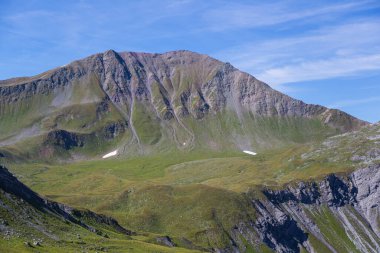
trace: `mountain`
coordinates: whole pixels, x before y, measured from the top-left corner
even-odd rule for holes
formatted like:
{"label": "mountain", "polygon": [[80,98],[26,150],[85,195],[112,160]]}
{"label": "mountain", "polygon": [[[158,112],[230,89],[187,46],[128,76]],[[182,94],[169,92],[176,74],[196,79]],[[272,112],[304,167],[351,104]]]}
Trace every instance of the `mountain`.
{"label": "mountain", "polygon": [[25,158],[38,156],[48,159],[54,157],[69,158],[91,157],[105,151],[118,148],[120,153],[129,154],[146,154],[177,150],[191,150],[198,149],[219,151],[224,150],[258,150],[284,146],[290,143],[300,143],[323,138],[330,135],[357,129],[366,123],[338,110],[303,103],[274,90],[264,83],[226,63],[221,62],[208,56],[186,51],[177,51],[159,54],[125,52],[121,53],[109,50],[43,73],[34,77],[14,78],[0,82],[0,148]]}
{"label": "mountain", "polygon": [[[0,168],[0,250],[57,252],[61,251],[156,252],[253,252],[257,253],[272,252],[286,253],[297,252],[380,252],[379,200],[380,136],[380,125],[364,122],[338,110],[303,103],[274,90],[264,83],[230,65],[207,56],[187,51],[179,51],[157,54],[124,52],[120,53],[110,50],[31,77],[23,77],[0,81],[0,164],[6,165],[14,176],[3,167]],[[257,155],[243,153],[244,149],[252,151]],[[32,245],[37,241],[43,246]]]}

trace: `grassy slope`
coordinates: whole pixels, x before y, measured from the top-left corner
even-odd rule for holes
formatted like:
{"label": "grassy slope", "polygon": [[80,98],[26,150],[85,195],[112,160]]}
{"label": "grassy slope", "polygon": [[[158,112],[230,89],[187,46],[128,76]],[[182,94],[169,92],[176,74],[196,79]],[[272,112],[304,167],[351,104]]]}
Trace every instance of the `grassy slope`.
{"label": "grassy slope", "polygon": [[328,243],[334,247],[338,252],[359,252],[355,247],[355,246],[349,239],[342,225],[339,221],[327,207],[323,207],[319,210],[314,210],[310,211],[310,215],[317,224]]}
{"label": "grassy slope", "polygon": [[[55,147],[51,147],[57,160],[69,158],[71,154],[84,157],[98,155],[109,148],[113,148],[121,142],[125,143],[130,139],[131,134],[122,115],[108,99],[100,87],[99,82],[96,76],[91,76],[79,82],[75,81],[69,86],[55,90],[45,94],[38,94],[10,104],[1,104],[0,109],[0,146],[7,145],[3,148],[24,159],[42,160],[51,161],[51,156],[45,156],[46,151],[42,150],[44,142],[49,131],[62,129],[79,135],[85,137],[85,144],[83,148],[75,149],[70,152]],[[106,132],[107,127],[115,123],[126,128],[114,138],[106,137]]]}
{"label": "grassy slope", "polygon": [[[228,240],[221,226],[228,231],[232,226],[240,221],[246,221],[254,219],[255,214],[245,211],[250,210],[248,200],[244,199],[240,193],[258,185],[264,185],[278,186],[296,179],[308,179],[333,171],[346,171],[346,167],[335,165],[327,166],[313,174],[314,170],[313,166],[299,170],[299,157],[304,151],[305,146],[296,146],[290,150],[281,150],[264,153],[254,157],[238,153],[173,153],[169,155],[137,157],[124,160],[122,159],[98,160],[62,165],[30,164],[19,164],[11,167],[16,174],[20,175],[20,179],[33,189],[53,199],[78,207],[83,207],[113,216],[129,228],[139,231],[146,231],[174,236],[180,246],[182,236],[204,247],[222,247],[227,244]],[[293,161],[289,163],[289,155],[296,157]]]}
{"label": "grassy slope", "polygon": [[[143,103],[136,102],[132,113],[133,121],[142,145],[148,155],[106,160],[90,160],[72,163],[57,163],[56,159],[38,163],[22,162],[10,164],[10,168],[20,179],[34,190],[50,198],[78,207],[83,207],[111,215],[133,230],[169,234],[179,240],[185,237],[204,247],[221,247],[227,243],[228,239],[221,228],[225,226],[227,231],[240,220],[250,220],[255,214],[245,212],[248,201],[241,197],[241,193],[262,185],[278,187],[296,180],[310,180],[334,172],[338,173],[351,171],[354,167],[342,154],[351,154],[351,151],[339,151],[340,159],[332,160],[330,152],[316,152],[319,148],[312,148],[307,142],[311,140],[320,141],[326,136],[336,133],[334,129],[330,129],[317,119],[285,118],[260,118],[244,112],[240,117],[234,112],[226,111],[197,120],[191,117],[180,118],[180,122],[174,118],[169,121],[158,121],[154,113],[161,115],[165,105],[160,104],[157,111]],[[60,162],[72,155],[79,157],[99,157],[107,151],[122,146],[127,149],[131,134],[129,130],[114,140],[105,141],[101,131],[110,122],[122,122],[123,118],[116,108],[109,102],[108,107],[99,117],[98,109],[105,96],[96,78],[92,77],[82,83],[74,83],[69,90],[61,91],[60,95],[48,94],[30,98],[17,105],[21,110],[8,106],[1,107],[0,138],[5,138],[22,129],[35,127],[42,133],[6,148],[15,154],[24,154],[27,159],[36,160],[40,153],[39,148],[44,140],[43,134],[52,129],[63,129],[85,135],[90,134],[84,148],[75,148],[69,152],[60,149]],[[259,155],[254,157],[241,154],[242,149],[258,151]],[[181,149],[186,150],[187,145],[193,149],[189,152],[176,149],[184,143]],[[347,141],[343,140],[339,147],[347,145]],[[193,140],[189,131],[195,136]],[[185,87],[175,87],[180,90]]]}
{"label": "grassy slope", "polygon": [[[260,118],[244,112],[239,116],[233,111],[224,111],[199,120],[189,117],[158,122],[156,114],[162,117],[166,109],[157,85],[152,86],[152,101],[155,109],[137,101],[132,114],[133,122],[147,155],[101,161],[91,160],[72,163],[59,163],[73,155],[80,158],[87,157],[98,158],[107,151],[123,147],[128,153],[131,134],[129,129],[116,139],[105,141],[101,131],[109,123],[123,121],[123,117],[113,105],[100,117],[96,114],[100,104],[106,97],[96,77],[92,76],[85,80],[75,82],[68,88],[53,94],[37,95],[12,105],[0,105],[0,141],[26,129],[38,129],[39,135],[9,146],[5,149],[15,154],[21,154],[28,159],[36,161],[47,130],[62,129],[84,135],[93,133],[84,148],[75,148],[69,152],[58,149],[56,154],[60,153],[60,159],[46,159],[37,163],[21,161],[8,165],[28,186],[47,197],[78,207],[84,207],[111,215],[133,229],[173,235],[189,238],[206,247],[221,246],[227,239],[219,226],[230,226],[240,219],[249,219],[255,215],[243,212],[246,200],[241,197],[241,193],[262,185],[278,187],[296,180],[309,180],[333,172],[346,172],[353,169],[353,165],[345,160],[330,161],[329,153],[308,153],[311,146],[304,144],[311,140],[318,141],[337,132],[333,129],[326,127],[320,120],[300,118]],[[180,94],[189,89],[194,90],[199,72],[186,75],[178,70],[172,79],[165,84],[177,114],[181,105]],[[255,157],[240,154],[242,149],[258,151],[259,155]],[[195,98],[190,101],[190,108],[200,101]],[[210,245],[207,238],[215,241],[217,245]],[[193,148],[192,152],[177,151],[179,146],[181,151]],[[306,160],[302,157],[306,152],[309,156]],[[209,206],[216,207],[212,211]]]}
{"label": "grassy slope", "polygon": [[[326,141],[314,145],[296,144],[291,147],[262,152],[255,156],[246,155],[240,152],[182,152],[178,151],[166,154],[102,160],[94,160],[65,164],[9,164],[10,169],[25,183],[33,189],[53,199],[78,207],[84,207],[115,217],[124,225],[134,230],[172,235],[180,246],[184,237],[204,247],[219,247],[227,242],[222,227],[227,230],[237,221],[253,219],[256,214],[247,212],[248,201],[240,194],[262,186],[279,187],[294,181],[320,178],[329,173],[346,173],[353,170],[358,164],[348,159],[355,154],[363,155],[369,148],[378,146],[378,140],[368,140],[367,135],[375,135],[378,129],[366,128],[361,132],[330,138]],[[315,216],[316,221],[321,217],[322,222],[326,217]]]}
{"label": "grassy slope", "polygon": [[[93,233],[79,226],[68,221],[65,221],[50,213],[43,212],[36,209],[31,206],[24,201],[0,191],[0,220],[2,225],[0,227],[0,252],[50,252],[55,253],[62,252],[78,252],[82,251],[89,252],[103,251],[114,252],[183,252],[199,252],[199,251],[180,248],[173,249],[155,244],[150,243],[154,241],[155,235],[151,234],[129,236],[124,235],[98,223],[87,223],[96,228],[99,232]],[[33,246],[33,241],[39,241],[40,245]],[[24,244],[29,241],[30,246]],[[3,232],[8,230],[8,234]]]}

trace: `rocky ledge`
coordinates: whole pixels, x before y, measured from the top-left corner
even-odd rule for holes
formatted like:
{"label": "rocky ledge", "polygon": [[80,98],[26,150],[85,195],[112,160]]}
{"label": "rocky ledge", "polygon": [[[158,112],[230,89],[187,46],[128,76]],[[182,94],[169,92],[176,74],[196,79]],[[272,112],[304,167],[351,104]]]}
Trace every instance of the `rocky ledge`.
{"label": "rocky ledge", "polygon": [[[257,244],[255,237],[259,236],[261,242],[265,243],[270,248],[280,253],[301,252],[301,248],[309,252],[321,252],[320,248],[334,252],[380,252],[380,230],[379,226],[380,202],[380,165],[376,164],[359,169],[347,176],[340,176],[332,174],[317,182],[301,182],[288,186],[281,190],[263,189],[264,198],[251,200],[252,206],[256,211],[257,215],[256,220],[248,224],[243,223],[236,226],[233,232],[233,244],[237,252],[245,251],[246,247],[242,241],[241,236],[252,245]],[[328,227],[333,235],[341,229],[344,233],[341,243],[333,240],[325,231],[324,222],[328,222]],[[341,238],[337,234],[335,238]],[[230,248],[225,252],[231,252]]]}

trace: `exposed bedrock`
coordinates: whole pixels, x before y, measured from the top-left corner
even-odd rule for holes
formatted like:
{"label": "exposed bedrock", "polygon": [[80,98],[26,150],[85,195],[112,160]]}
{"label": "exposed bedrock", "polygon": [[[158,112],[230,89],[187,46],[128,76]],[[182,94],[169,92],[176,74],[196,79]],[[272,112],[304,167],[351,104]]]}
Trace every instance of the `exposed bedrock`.
{"label": "exposed bedrock", "polygon": [[[242,236],[247,241],[255,245],[254,234],[258,235],[261,241],[276,252],[300,252],[301,248],[309,252],[380,252],[379,213],[380,192],[379,188],[380,182],[380,165],[372,165],[357,170],[348,176],[329,175],[319,182],[304,182],[288,185],[282,190],[265,189],[263,192],[265,197],[261,199],[252,199],[252,207],[256,210],[257,216],[254,222],[237,224],[231,233],[241,252],[245,251],[246,247],[239,238]],[[336,238],[331,238],[325,231],[324,222],[328,223],[329,229]],[[340,230],[344,231],[344,235],[338,235]]]}

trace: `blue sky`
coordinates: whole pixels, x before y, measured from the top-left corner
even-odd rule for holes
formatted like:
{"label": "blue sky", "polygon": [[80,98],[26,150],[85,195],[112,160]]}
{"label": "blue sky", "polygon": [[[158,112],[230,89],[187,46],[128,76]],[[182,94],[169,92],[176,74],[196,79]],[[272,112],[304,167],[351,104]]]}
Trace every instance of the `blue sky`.
{"label": "blue sky", "polygon": [[110,49],[122,51],[162,52],[183,49],[204,53],[228,62],[289,95],[307,102],[338,108],[367,121],[375,122],[380,120],[380,0],[330,1],[216,1],[186,0],[170,1],[166,0],[154,1],[108,1],[104,0],[84,1],[73,0],[39,1],[0,0],[0,80],[18,76],[30,76],[92,54]]}

